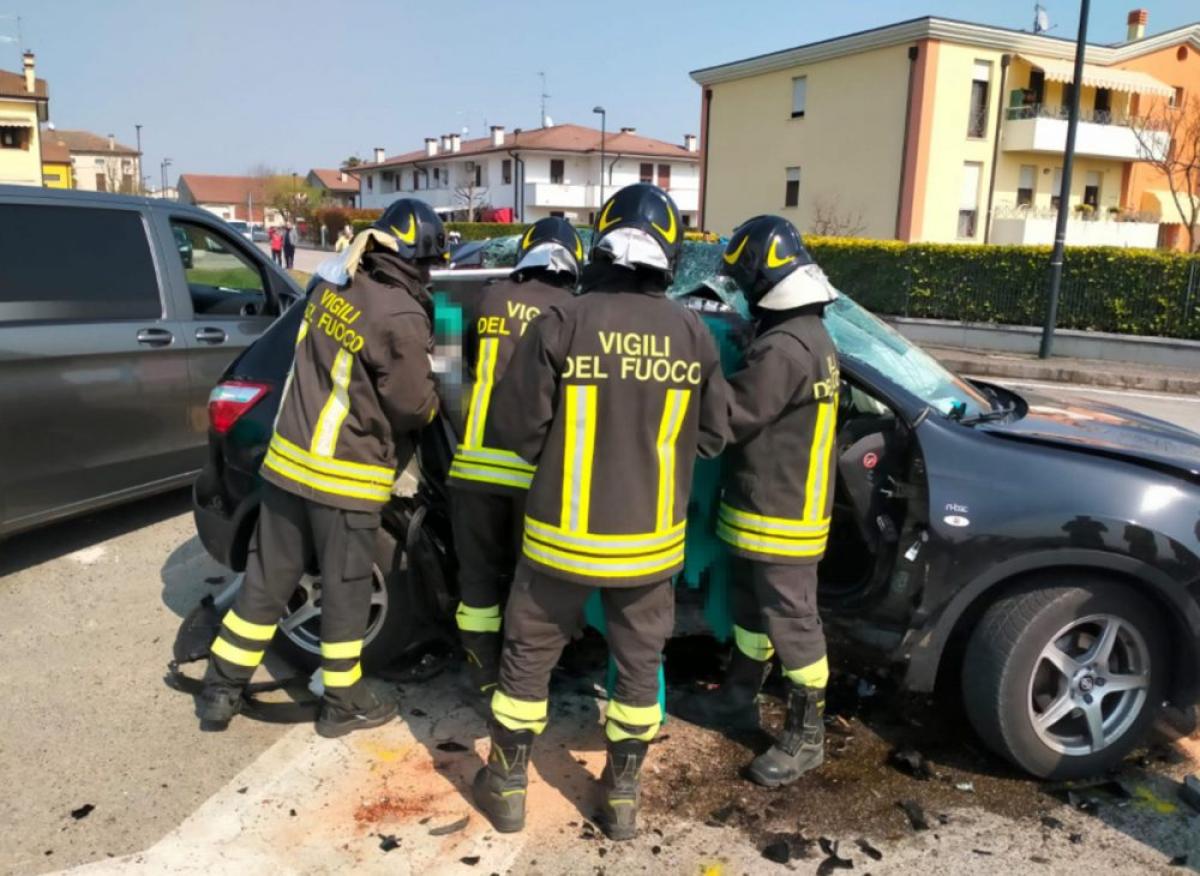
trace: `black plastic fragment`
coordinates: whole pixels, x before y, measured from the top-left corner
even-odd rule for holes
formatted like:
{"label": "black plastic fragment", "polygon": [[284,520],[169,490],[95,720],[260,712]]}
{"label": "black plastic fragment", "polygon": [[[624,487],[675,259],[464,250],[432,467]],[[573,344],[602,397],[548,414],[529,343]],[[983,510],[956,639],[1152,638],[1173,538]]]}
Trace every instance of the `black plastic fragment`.
{"label": "black plastic fragment", "polygon": [[1180,794],[1182,801],[1200,813],[1200,775],[1191,775],[1185,778]]}
{"label": "black plastic fragment", "polygon": [[855,841],[857,846],[866,856],[877,862],[883,860],[883,853],[879,850],[871,845],[865,838],[860,838]]}
{"label": "black plastic fragment", "polygon": [[467,746],[452,740],[437,744],[436,748],[441,751],[451,753],[465,752],[470,750]]}
{"label": "black plastic fragment", "polygon": [[80,820],[88,816],[95,808],[94,804],[87,803],[75,809],[70,812],[71,817],[76,820]]}
{"label": "black plastic fragment", "polygon": [[1041,824],[1045,827],[1052,830],[1060,830],[1064,827],[1064,823],[1060,820],[1052,816],[1044,815],[1041,819]]}
{"label": "black plastic fragment", "polygon": [[762,857],[775,863],[782,864],[786,864],[790,858],[790,851],[788,842],[784,839],[770,843],[761,850]]}
{"label": "black plastic fragment", "polygon": [[460,859],[460,863],[469,866],[474,866],[478,864],[480,860],[480,856],[465,856]]}
{"label": "black plastic fragment", "polygon": [[400,844],[399,840],[393,835],[386,835],[380,834],[380,849],[386,853],[398,848]]}
{"label": "black plastic fragment", "polygon": [[908,818],[912,829],[916,831],[924,831],[930,829],[930,825],[923,809],[916,801],[910,800],[901,801],[897,804],[904,812]]}
{"label": "black plastic fragment", "polygon": [[819,865],[817,871],[817,876],[829,876],[833,871],[843,869],[854,869],[853,861],[839,856],[839,842],[821,836],[818,841],[821,849],[826,856]]}
{"label": "black plastic fragment", "polygon": [[442,826],[433,828],[429,830],[429,836],[445,836],[462,830],[469,824],[470,816],[468,815],[452,823]]}
{"label": "black plastic fragment", "polygon": [[1169,862],[1169,866],[1174,867],[1184,867],[1188,866],[1189,856],[1185,854],[1173,857]]}
{"label": "black plastic fragment", "polygon": [[919,751],[910,748],[893,750],[888,761],[899,770],[920,780],[928,780],[934,777],[933,771],[925,757]]}

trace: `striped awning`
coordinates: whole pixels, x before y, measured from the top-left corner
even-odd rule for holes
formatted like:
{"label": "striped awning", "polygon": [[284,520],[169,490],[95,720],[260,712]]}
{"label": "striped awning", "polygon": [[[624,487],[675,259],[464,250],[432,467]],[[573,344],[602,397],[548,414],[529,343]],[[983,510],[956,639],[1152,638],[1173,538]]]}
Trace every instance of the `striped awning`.
{"label": "striped awning", "polygon": [[[1112,91],[1169,97],[1175,95],[1175,88],[1143,72],[1095,65],[1085,63],[1083,71],[1083,85]],[[1021,59],[1043,72],[1047,81],[1070,83],[1074,78],[1074,64],[1071,60],[1051,59],[1029,55],[1020,55]]]}
{"label": "striped awning", "polygon": [[17,117],[12,117],[0,116],[0,127],[12,127],[33,128],[33,122],[27,118]]}

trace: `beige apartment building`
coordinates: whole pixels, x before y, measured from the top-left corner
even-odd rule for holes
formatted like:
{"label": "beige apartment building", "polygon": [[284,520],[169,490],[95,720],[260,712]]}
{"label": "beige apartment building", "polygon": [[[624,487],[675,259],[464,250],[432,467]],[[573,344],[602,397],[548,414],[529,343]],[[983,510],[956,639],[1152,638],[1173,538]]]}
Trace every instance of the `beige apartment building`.
{"label": "beige apartment building", "polygon": [[[747,216],[768,212],[786,215],[802,229],[906,241],[1051,243],[1073,78],[1074,44],[1071,40],[971,23],[926,17],[692,72],[701,89],[701,223],[724,234]],[[1089,45],[1080,89],[1081,115],[1071,193],[1068,243],[1148,247],[1179,245],[1183,219],[1163,177],[1146,163],[1147,151],[1170,148],[1166,133],[1146,130],[1143,117],[1160,102],[1181,107],[1200,91],[1200,23],[1146,37],[1147,12],[1136,9],[1128,18],[1128,40],[1115,46]]]}

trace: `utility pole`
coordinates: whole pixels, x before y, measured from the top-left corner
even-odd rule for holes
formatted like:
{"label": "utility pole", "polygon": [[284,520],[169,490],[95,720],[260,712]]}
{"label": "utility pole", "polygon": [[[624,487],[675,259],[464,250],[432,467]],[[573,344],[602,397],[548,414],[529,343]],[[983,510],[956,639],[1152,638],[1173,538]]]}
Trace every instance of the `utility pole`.
{"label": "utility pole", "polygon": [[546,91],[546,76],[545,72],[538,72],[541,82],[540,107],[540,114],[539,127],[545,127],[547,123],[547,106],[546,101],[550,96]]}
{"label": "utility pole", "polygon": [[138,175],[139,189],[138,194],[144,194],[144,188],[142,185],[142,155],[141,134],[142,124],[135,124],[137,142],[138,162]]}
{"label": "utility pole", "polygon": [[1081,8],[1074,69],[1072,94],[1064,155],[1055,240],[1051,261],[1051,271],[1049,297],[1039,355],[1043,359],[1051,357],[1056,323],[1064,261],[1065,239],[1070,209],[1069,199],[1072,187],[1072,175],[1079,116],[1090,4],[1090,0],[1081,0]]}

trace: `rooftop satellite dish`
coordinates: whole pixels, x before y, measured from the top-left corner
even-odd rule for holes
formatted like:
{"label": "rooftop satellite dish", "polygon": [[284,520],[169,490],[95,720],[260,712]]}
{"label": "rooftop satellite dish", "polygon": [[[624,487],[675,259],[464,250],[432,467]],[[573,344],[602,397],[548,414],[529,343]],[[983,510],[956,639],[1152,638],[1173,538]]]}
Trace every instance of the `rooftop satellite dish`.
{"label": "rooftop satellite dish", "polygon": [[55,123],[51,122],[48,122],[46,126],[48,130],[53,131],[57,130],[56,129]]}
{"label": "rooftop satellite dish", "polygon": [[554,126],[554,123],[552,119],[549,115],[544,115],[542,121],[543,127],[549,128]]}
{"label": "rooftop satellite dish", "polygon": [[1052,27],[1047,11],[1041,5],[1035,5],[1035,12],[1034,33],[1038,34],[1049,31]]}

